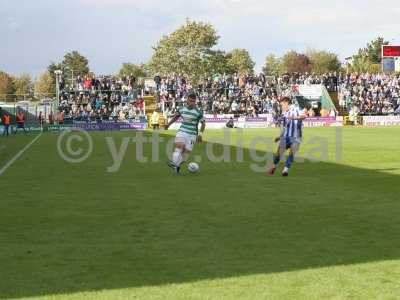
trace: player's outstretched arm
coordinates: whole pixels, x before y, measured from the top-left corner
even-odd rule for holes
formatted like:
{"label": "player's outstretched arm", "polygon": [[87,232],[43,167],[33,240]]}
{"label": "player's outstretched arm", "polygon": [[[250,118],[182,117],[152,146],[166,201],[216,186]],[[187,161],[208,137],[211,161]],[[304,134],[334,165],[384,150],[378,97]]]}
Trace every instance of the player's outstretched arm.
{"label": "player's outstretched arm", "polygon": [[303,120],[307,118],[308,116],[309,115],[302,113],[304,114],[302,114],[298,116],[294,116],[288,117],[288,120]]}
{"label": "player's outstretched arm", "polygon": [[307,116],[309,115],[302,113],[304,114],[301,114],[298,118],[298,120],[304,120],[309,117]]}
{"label": "player's outstretched arm", "polygon": [[284,126],[281,124],[280,129],[280,135],[274,139],[275,144],[276,143],[280,141],[284,134],[285,130]]}
{"label": "player's outstretched arm", "polygon": [[165,130],[168,130],[171,125],[177,121],[180,117],[181,116],[179,112],[177,113],[176,113],[165,127]]}
{"label": "player's outstretched arm", "polygon": [[200,133],[199,133],[197,138],[197,142],[200,143],[202,142],[202,135],[204,132],[206,124],[204,119],[203,121],[202,119],[201,124]]}

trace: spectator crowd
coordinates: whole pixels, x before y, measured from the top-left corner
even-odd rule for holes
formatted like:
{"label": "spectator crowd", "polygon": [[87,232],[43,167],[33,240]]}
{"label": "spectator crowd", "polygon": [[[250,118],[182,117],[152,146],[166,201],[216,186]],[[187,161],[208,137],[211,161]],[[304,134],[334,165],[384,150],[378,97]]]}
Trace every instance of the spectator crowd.
{"label": "spectator crowd", "polygon": [[[359,115],[374,115],[400,114],[400,75],[342,74],[331,73],[319,76],[310,74],[283,75],[279,77],[265,76],[265,74],[240,76],[236,74],[223,74],[205,78],[195,86],[182,75],[173,75],[164,77],[154,76],[155,90],[158,108],[166,116],[171,116],[184,104],[187,94],[194,91],[198,96],[198,104],[206,114],[231,114],[239,116],[249,116],[256,117],[260,114],[272,114],[277,115],[279,111],[279,99],[283,96],[294,97],[298,94],[294,86],[301,84],[324,84],[328,91],[338,92],[339,105],[343,112],[355,112]],[[80,121],[97,120],[111,120],[116,121],[141,120],[145,118],[145,108],[141,89],[133,76],[122,77],[112,76],[87,76],[77,78],[68,84],[61,82],[60,89],[60,110],[65,120],[72,119]],[[319,111],[313,111],[317,116]]]}
{"label": "spectator crowd", "polygon": [[96,120],[99,121],[105,120],[122,121],[137,119],[141,119],[145,117],[144,106],[144,101],[141,94],[141,91],[137,84],[135,77],[131,76],[124,77],[108,76],[88,76],[82,77],[78,76],[73,82],[68,85],[63,81],[60,85],[60,110],[66,120],[71,119],[82,121]]}
{"label": "spectator crowd", "polygon": [[197,86],[193,86],[185,77],[178,75],[169,76],[162,78],[159,75],[154,78],[156,89],[158,92],[158,102],[160,109],[167,115],[173,115],[183,103],[189,91],[195,91],[199,98],[199,106],[208,114],[225,114],[244,115],[256,117],[260,114],[264,114],[269,113],[276,114],[279,109],[278,101],[282,95],[295,97],[297,93],[293,88],[294,85],[301,84],[324,84],[331,91],[337,91],[339,77],[335,74],[329,74],[321,76],[316,76],[307,74],[287,75],[277,78],[261,74],[257,76],[240,76],[237,74],[228,75],[224,74],[206,78]]}
{"label": "spectator crowd", "polygon": [[340,81],[339,90],[339,105],[352,113],[360,115],[389,115],[400,114],[400,75],[390,75],[380,74],[376,75],[368,74],[363,74],[359,75],[355,74],[348,74]]}
{"label": "spectator crowd", "polygon": [[[271,77],[261,74],[257,76],[222,75],[206,78],[195,87],[184,76],[176,75],[164,77],[156,76],[154,80],[158,94],[158,104],[161,110],[167,115],[172,115],[183,103],[188,92],[195,91],[199,98],[199,106],[208,114],[228,114],[254,116],[266,113],[276,114],[279,108],[278,101],[283,96],[295,97],[299,95],[294,86],[304,84],[323,84],[329,92],[338,92],[339,105],[344,113],[356,109],[359,115],[384,114],[400,114],[400,75],[342,74],[330,73],[322,75],[303,74],[285,75],[278,77]],[[313,110],[313,114],[319,114],[318,110]]]}

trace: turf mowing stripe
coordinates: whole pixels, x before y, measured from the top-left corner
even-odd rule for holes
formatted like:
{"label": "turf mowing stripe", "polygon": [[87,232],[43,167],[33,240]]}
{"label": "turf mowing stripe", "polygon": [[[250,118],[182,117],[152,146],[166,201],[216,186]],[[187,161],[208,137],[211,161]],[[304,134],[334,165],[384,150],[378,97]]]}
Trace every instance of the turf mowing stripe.
{"label": "turf mowing stripe", "polygon": [[42,134],[41,132],[39,135],[38,135],[29,143],[21,150],[10,160],[0,169],[0,176],[2,176],[5,171],[23,154],[31,145],[37,141]]}

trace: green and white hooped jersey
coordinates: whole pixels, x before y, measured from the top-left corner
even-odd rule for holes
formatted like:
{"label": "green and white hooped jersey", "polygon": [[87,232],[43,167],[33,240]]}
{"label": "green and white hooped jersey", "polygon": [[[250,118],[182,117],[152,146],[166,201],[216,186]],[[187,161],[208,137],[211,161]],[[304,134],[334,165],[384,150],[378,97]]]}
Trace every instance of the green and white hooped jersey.
{"label": "green and white hooped jersey", "polygon": [[183,132],[192,135],[197,135],[198,133],[198,125],[199,123],[204,121],[203,114],[203,113],[200,109],[196,108],[190,109],[189,108],[185,106],[179,110],[179,113],[182,119],[182,123],[180,127],[179,132]]}

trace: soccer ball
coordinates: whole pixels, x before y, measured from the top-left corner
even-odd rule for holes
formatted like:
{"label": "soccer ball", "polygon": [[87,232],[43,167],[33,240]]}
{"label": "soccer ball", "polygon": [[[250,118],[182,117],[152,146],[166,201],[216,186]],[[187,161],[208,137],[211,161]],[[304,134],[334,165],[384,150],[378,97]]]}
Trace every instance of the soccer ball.
{"label": "soccer ball", "polygon": [[193,162],[192,162],[188,164],[188,171],[191,173],[197,173],[199,170],[199,165],[197,163]]}

